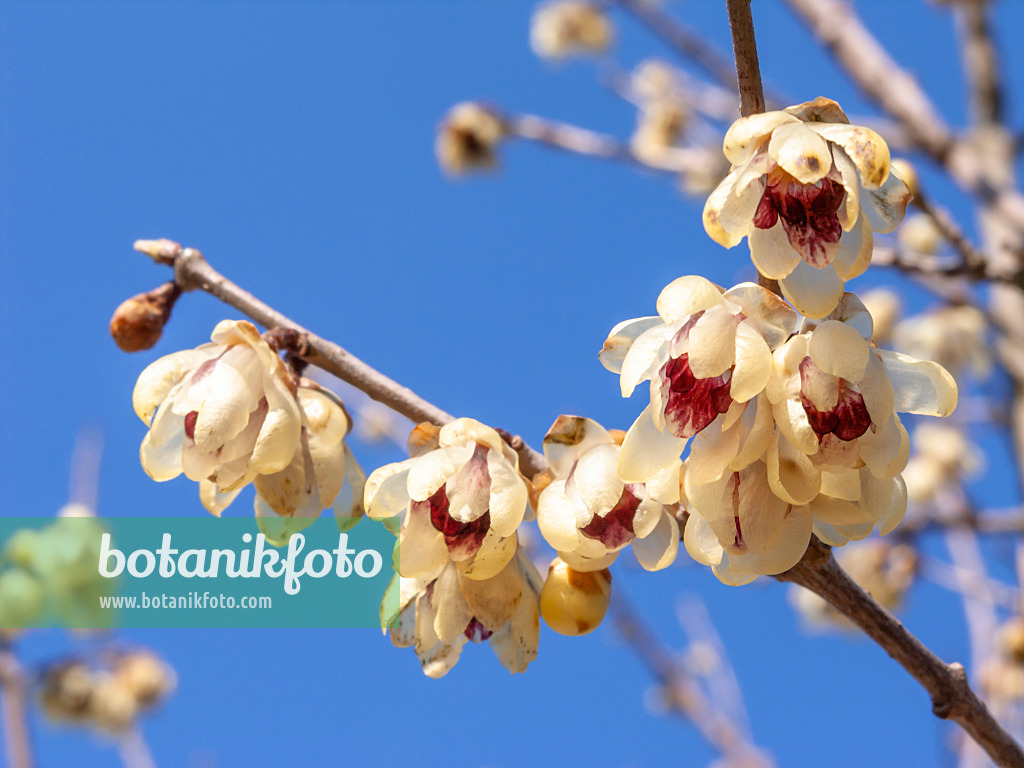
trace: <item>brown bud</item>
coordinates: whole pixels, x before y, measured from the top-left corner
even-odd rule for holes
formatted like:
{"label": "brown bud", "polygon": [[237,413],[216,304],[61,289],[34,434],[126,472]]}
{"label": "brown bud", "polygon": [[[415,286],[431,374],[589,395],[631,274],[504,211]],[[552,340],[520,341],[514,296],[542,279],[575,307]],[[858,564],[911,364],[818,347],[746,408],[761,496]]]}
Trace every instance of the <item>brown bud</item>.
{"label": "brown bud", "polygon": [[94,681],[92,673],[84,662],[74,659],[61,663],[48,669],[43,678],[40,696],[40,704],[45,714],[52,720],[68,722],[81,722],[89,718]]}
{"label": "brown bud", "polygon": [[104,673],[96,676],[90,704],[90,714],[93,724],[101,731],[112,734],[119,734],[130,728],[138,715],[139,707],[133,694],[120,678]]}
{"label": "brown bud", "polygon": [[134,352],[150,349],[159,341],[164,326],[168,320],[174,304],[181,292],[174,282],[168,282],[154,290],[134,296],[125,301],[116,309],[110,322],[110,334],[117,344],[124,352]]}

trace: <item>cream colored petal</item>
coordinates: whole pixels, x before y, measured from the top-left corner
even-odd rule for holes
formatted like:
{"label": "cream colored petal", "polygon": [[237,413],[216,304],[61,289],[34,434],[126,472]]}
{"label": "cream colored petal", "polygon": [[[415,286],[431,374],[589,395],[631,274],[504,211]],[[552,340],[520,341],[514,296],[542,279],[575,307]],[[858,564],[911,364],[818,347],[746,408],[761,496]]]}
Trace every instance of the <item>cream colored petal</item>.
{"label": "cream colored petal", "polygon": [[639,383],[652,377],[656,371],[668,358],[668,343],[677,329],[669,325],[658,325],[641,334],[628,351],[623,361],[620,377],[620,389],[623,397],[629,397]]}
{"label": "cream colored petal", "polygon": [[[284,546],[293,534],[307,528],[315,522],[317,516],[313,514],[298,514],[288,517],[283,517],[277,514],[257,493],[254,502],[255,514],[258,528],[268,542],[274,546]],[[314,503],[299,509],[303,512],[309,512],[318,505]]]}
{"label": "cream colored petal", "polygon": [[860,471],[855,469],[846,469],[839,471],[823,471],[821,475],[821,493],[834,498],[854,502],[860,501],[862,494],[860,475]]}
{"label": "cream colored petal", "polygon": [[184,419],[173,413],[170,402],[165,401],[164,405],[160,406],[153,421],[153,425],[140,446],[140,460],[144,470],[154,481],[161,482],[175,478],[182,473],[182,458],[184,435]]}
{"label": "cream colored petal", "polygon": [[364,492],[367,480],[365,473],[355,458],[347,444],[343,443],[345,451],[345,473],[344,482],[333,503],[333,512],[340,532],[344,533],[351,529],[365,515],[365,509],[363,504]]}
{"label": "cream colored petal", "polygon": [[890,155],[887,144],[878,133],[866,127],[835,123],[814,123],[809,126],[824,138],[839,145],[846,153],[857,168],[860,174],[861,185],[867,190],[877,189],[889,176]]}
{"label": "cream colored petal", "polygon": [[645,489],[648,496],[661,504],[674,504],[680,501],[680,477],[681,461],[675,461],[646,482]]}
{"label": "cream colored petal", "polygon": [[839,146],[833,145],[832,151],[835,168],[839,171],[846,194],[842,207],[838,212],[839,221],[844,231],[850,231],[860,219],[860,183],[856,167],[848,156]]}
{"label": "cream colored petal", "polygon": [[302,424],[298,405],[291,393],[276,376],[266,376],[264,380],[264,393],[269,409],[252,454],[251,465],[254,470],[261,473],[272,473],[288,465],[298,446]]}
{"label": "cream colored petal", "polygon": [[[773,545],[761,553],[741,557],[731,556],[741,574],[745,570],[761,575],[775,575],[788,570],[797,564],[805,552],[809,543],[813,524],[812,517],[806,507],[792,507],[785,515],[781,524],[775,530]],[[739,583],[750,583],[747,579]],[[716,575],[722,578],[716,568]],[[750,562],[745,562],[749,556]]]}
{"label": "cream colored petal", "polygon": [[666,511],[660,517],[654,530],[645,537],[634,540],[632,544],[633,551],[638,561],[645,570],[652,571],[658,571],[672,564],[677,556],[679,545],[679,531],[678,524],[673,516]]}
{"label": "cream colored petal", "polygon": [[768,153],[776,162],[782,168],[802,184],[812,184],[820,180],[832,169],[832,156],[827,143],[820,135],[805,124],[797,122],[779,126],[773,131],[768,147]]}
{"label": "cream colored petal", "polygon": [[389,464],[374,471],[366,481],[363,496],[363,503],[367,516],[373,519],[378,519],[395,516],[405,510],[410,500],[407,486],[411,460]]}
{"label": "cream colored petal", "polygon": [[490,631],[496,631],[507,622],[511,620],[519,603],[523,598],[524,583],[516,562],[512,560],[494,577],[485,581],[479,581],[460,577],[462,593],[474,617]]}
{"label": "cream colored petal", "polygon": [[459,418],[443,426],[439,434],[439,442],[442,447],[449,447],[462,446],[473,442],[485,445],[499,453],[503,452],[504,441],[494,429],[470,418]]}
{"label": "cream colored petal", "polygon": [[281,471],[266,475],[257,475],[253,481],[258,493],[272,510],[279,515],[289,517],[296,515],[300,509],[306,506],[314,495],[319,501],[319,495],[312,469],[312,460],[309,454],[308,447],[304,444],[294,455],[292,462]]}
{"label": "cream colored petal", "polygon": [[732,170],[718,185],[712,192],[705,204],[702,214],[702,218],[705,230],[710,238],[723,247],[730,248],[738,244],[742,239],[745,233],[731,220],[722,218],[727,205],[737,196],[736,184],[742,169],[737,168]]}
{"label": "cream colored petal", "polygon": [[950,415],[956,407],[958,396],[958,390],[955,380],[943,367],[934,362],[917,360],[907,355],[880,349],[878,353],[890,378],[895,394],[895,407],[898,412],[943,417]]}
{"label": "cream colored petal", "polygon": [[697,378],[710,378],[719,376],[732,366],[735,358],[737,318],[722,307],[711,309],[701,316],[689,332],[689,362],[692,373]]}
{"label": "cream colored petal", "polygon": [[174,387],[182,381],[187,374],[199,367],[202,363],[223,352],[221,348],[212,346],[195,350],[185,350],[162,357],[147,366],[140,375],[133,391],[133,406],[136,414],[148,427],[157,410]]}
{"label": "cream colored petal", "polygon": [[817,367],[829,374],[852,381],[857,381],[862,377],[869,361],[870,351],[868,343],[855,328],[834,320],[825,320],[811,332],[807,351]]}
{"label": "cream colored petal", "polygon": [[[182,405],[187,411],[198,410],[194,428],[194,441],[197,449],[203,452],[215,451],[241,432],[248,423],[250,413],[258,403],[260,397],[255,385],[260,379],[254,356],[250,354],[242,358],[236,355],[235,360],[228,362],[237,348],[228,351],[202,383],[207,385],[201,403],[190,407]],[[201,386],[191,386],[186,391],[185,402],[195,402],[191,391],[205,389]],[[248,377],[249,373],[256,378],[254,383]]]}
{"label": "cream colored petal", "polygon": [[599,359],[603,366],[610,371],[617,374],[621,372],[623,362],[627,353],[638,337],[646,331],[663,324],[662,319],[658,316],[626,320],[616,325],[609,334],[599,354]]}
{"label": "cream colored petal", "polygon": [[898,475],[891,479],[892,487],[889,503],[877,523],[878,532],[882,535],[887,535],[893,531],[903,519],[907,509],[907,487],[902,477]]}
{"label": "cream colored petal", "polygon": [[800,505],[808,503],[819,493],[821,482],[821,474],[814,466],[806,455],[789,444],[789,442],[776,433],[767,453],[768,481],[774,494],[789,504]]}
{"label": "cream colored petal", "polygon": [[619,459],[619,447],[614,445],[600,445],[587,452],[578,462],[572,476],[573,481],[582,501],[589,513],[588,518],[593,515],[604,516],[616,506],[623,492],[623,483],[616,471]]}
{"label": "cream colored petal", "polygon": [[773,405],[773,413],[775,421],[786,441],[803,453],[808,455],[817,453],[819,446],[818,436],[810,425],[806,412],[799,400],[789,399]]}
{"label": "cream colored petal", "polygon": [[652,411],[650,404],[638,417],[625,436],[618,462],[618,474],[624,483],[645,482],[676,461],[685,448],[686,440],[661,431],[655,426]]}
{"label": "cream colored petal", "polygon": [[511,621],[491,636],[489,643],[491,648],[503,666],[512,674],[523,673],[531,662],[537,658],[539,639],[539,610],[536,600],[531,598],[521,601]]}
{"label": "cream colored petal", "polygon": [[873,231],[881,233],[891,233],[903,221],[907,206],[912,196],[906,184],[892,173],[880,188],[867,191],[861,198],[862,213],[869,219]]}
{"label": "cream colored petal", "polygon": [[309,450],[312,461],[312,468],[319,495],[324,508],[332,507],[335,499],[341,489],[345,479],[346,469],[346,444],[341,440],[331,443],[320,440],[311,435],[308,439]]}
{"label": "cream colored petal", "polygon": [[742,429],[738,424],[727,430],[722,430],[719,425],[720,420],[716,420],[693,438],[687,464],[687,477],[690,482],[701,485],[713,482],[720,478],[739,451]]}
{"label": "cream colored petal", "polygon": [[799,262],[790,274],[780,279],[780,285],[787,300],[800,312],[809,318],[823,318],[835,309],[844,292],[844,282],[832,267],[816,268],[799,259]]}
{"label": "cream colored petal", "polygon": [[199,493],[201,502],[208,512],[216,517],[220,517],[223,511],[231,504],[241,491],[240,488],[230,492],[222,493],[218,490],[216,483],[204,480],[199,482]]}
{"label": "cream colored petal", "polygon": [[340,443],[350,429],[349,420],[339,402],[327,392],[305,387],[298,387],[297,398],[308,430],[317,440],[329,445]]}
{"label": "cream colored petal", "polygon": [[566,477],[576,460],[587,451],[595,446],[614,442],[608,431],[595,421],[583,417],[563,415],[558,417],[545,436],[542,445],[544,454],[555,477]]}
{"label": "cream colored petal", "polygon": [[724,298],[731,304],[736,305],[745,316],[744,324],[751,325],[759,331],[772,350],[788,339],[795,329],[799,317],[790,306],[775,294],[754,283],[746,282],[733,287],[724,293]]}
{"label": "cream colored petal", "polygon": [[708,522],[700,514],[691,512],[684,528],[683,542],[687,552],[694,560],[705,565],[714,566],[722,562],[724,551]]}
{"label": "cream colored petal", "polygon": [[484,580],[492,578],[500,572],[515,555],[518,545],[517,536],[499,537],[492,527],[488,532],[480,548],[475,555],[467,559],[456,562],[456,566],[461,574],[467,578],[475,580]]}
{"label": "cream colored petal", "polygon": [[722,288],[702,277],[690,275],[677,278],[662,290],[657,301],[657,311],[666,323],[671,324],[684,319],[700,311],[723,304]]}
{"label": "cream colored petal", "polygon": [[772,279],[780,279],[791,274],[802,260],[799,254],[791,245],[781,222],[777,222],[770,229],[751,228],[748,238],[752,261],[760,273]]}
{"label": "cream colored petal", "polygon": [[641,498],[633,517],[633,530],[636,537],[641,538],[648,536],[656,527],[661,516],[666,511],[664,505],[649,498]]}
{"label": "cream colored petal", "polygon": [[475,444],[473,454],[469,460],[462,464],[446,483],[446,493],[449,503],[448,514],[455,520],[461,523],[469,523],[478,519],[488,512],[490,500],[490,482],[488,455],[493,451],[479,444]]}
{"label": "cream colored petal", "polygon": [[499,535],[503,537],[511,536],[523,521],[528,503],[528,492],[525,482],[515,468],[500,455],[488,450],[487,463],[490,479],[490,493],[489,500],[490,526]]}
{"label": "cream colored petal", "polygon": [[774,431],[773,408],[763,393],[747,405],[740,428],[742,431],[739,451],[727,468],[731,471],[738,471],[743,469],[764,456],[770,444]]}
{"label": "cream colored petal", "polygon": [[463,597],[460,580],[456,568],[449,567],[444,569],[433,585],[433,591],[430,599],[435,611],[433,629],[441,643],[452,644],[466,629],[473,617],[472,611]]}
{"label": "cream colored petal", "polygon": [[730,395],[736,402],[745,402],[755,397],[765,389],[772,372],[773,360],[771,351],[766,341],[750,321],[745,320],[736,328],[735,343],[735,364],[730,382]]}
{"label": "cream colored petal", "polygon": [[421,510],[410,509],[400,532],[398,545],[396,569],[406,578],[415,578],[441,566],[448,562],[448,550],[443,537],[432,525],[429,514]]}
{"label": "cream colored petal", "polygon": [[474,449],[470,446],[441,448],[419,457],[410,463],[407,487],[410,498],[416,501],[426,500],[435,493],[472,457]]}
{"label": "cream colored petal", "polygon": [[554,480],[541,494],[538,502],[537,521],[542,535],[549,545],[557,551],[572,551],[576,549],[580,539],[574,510],[565,492],[565,480]]}
{"label": "cream colored petal", "polygon": [[871,471],[880,478],[891,478],[899,474],[905,467],[909,458],[910,444],[908,435],[897,414],[893,413],[889,421],[872,432],[870,429],[857,440],[860,446],[860,457]]}
{"label": "cream colored petal", "polygon": [[778,127],[788,123],[799,123],[798,119],[780,110],[756,114],[741,118],[732,124],[724,137],[723,150],[727,158],[735,167],[747,162],[758,148]]}
{"label": "cream colored petal", "polygon": [[862,274],[870,265],[873,253],[873,233],[871,226],[866,217],[859,217],[851,230],[842,234],[835,257],[831,265],[839,277],[845,281],[850,280]]}
{"label": "cream colored petal", "polygon": [[865,405],[872,420],[877,425],[884,424],[889,420],[894,412],[895,404],[895,395],[893,386],[877,349],[872,349],[869,358],[863,377],[857,383],[857,388],[864,399]]}

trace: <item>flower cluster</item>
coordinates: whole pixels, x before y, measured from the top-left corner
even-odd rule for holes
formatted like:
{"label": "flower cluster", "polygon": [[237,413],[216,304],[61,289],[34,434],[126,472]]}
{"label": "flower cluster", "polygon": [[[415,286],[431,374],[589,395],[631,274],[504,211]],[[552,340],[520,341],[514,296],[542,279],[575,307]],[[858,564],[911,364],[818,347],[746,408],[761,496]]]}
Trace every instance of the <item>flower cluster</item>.
{"label": "flower cluster", "polygon": [[[359,517],[363,474],[343,439],[352,425],[339,399],[309,380],[292,378],[283,362],[250,322],[225,320],[216,326],[210,344],[164,356],[147,367],[139,377],[132,397],[136,413],[149,428],[139,451],[143,468],[156,481],[168,481],[182,474],[199,483],[201,501],[211,514],[219,515],[248,483],[257,486],[256,515],[270,540],[285,541],[290,533],[311,523],[322,510],[334,506],[338,517]],[[352,494],[339,494],[346,482]]]}
{"label": "flower cluster", "polygon": [[871,262],[874,232],[891,233],[902,220],[911,195],[907,186],[890,168],[889,150],[882,138],[869,128],[851,125],[839,105],[827,99],[822,98],[783,110],[752,115],[734,122],[724,138],[724,152],[734,167],[708,199],[703,213],[706,232],[718,243],[730,249],[746,237],[754,264],[765,277],[779,280],[784,296],[806,317],[820,318],[830,313],[843,295],[845,282],[863,273]]}
{"label": "flower cluster", "polygon": [[872,347],[872,318],[854,294],[844,294],[831,314],[821,321],[806,320],[797,334],[797,314],[766,289],[747,283],[726,291],[697,276],[674,280],[658,297],[658,316],[626,321],[613,328],[600,355],[603,364],[620,375],[623,396],[630,395],[638,383],[650,379],[650,403],[625,436],[617,467],[619,478],[630,483],[649,481],[677,461],[690,438],[694,440],[683,468],[684,503],[690,514],[683,537],[688,552],[726,583],[741,584],[791,568],[805,551],[812,532],[834,546],[867,536],[875,526],[885,534],[901,520],[906,507],[906,489],[900,475],[909,455],[909,440],[896,412],[946,416],[955,408],[957,389],[952,377],[940,366]]}

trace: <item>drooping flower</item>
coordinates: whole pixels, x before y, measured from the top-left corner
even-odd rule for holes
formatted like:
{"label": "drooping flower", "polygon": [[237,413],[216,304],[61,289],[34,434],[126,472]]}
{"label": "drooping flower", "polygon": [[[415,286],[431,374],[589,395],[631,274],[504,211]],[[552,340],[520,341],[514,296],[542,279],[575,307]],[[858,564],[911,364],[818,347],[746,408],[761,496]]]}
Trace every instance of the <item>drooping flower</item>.
{"label": "drooping flower", "polygon": [[518,455],[493,429],[469,418],[460,418],[437,430],[421,424],[410,439],[410,459],[374,470],[367,481],[364,494],[366,514],[375,520],[402,516],[397,570],[405,578],[416,578],[435,571],[450,560],[455,562],[460,573],[472,579],[487,579],[499,573],[514,557],[517,545],[515,533],[528,509],[528,487],[518,468]]}
{"label": "drooping flower", "polygon": [[948,416],[957,404],[957,386],[947,371],[938,365],[871,346],[872,326],[870,315],[855,295],[847,293],[831,315],[819,323],[810,323],[775,351],[773,373],[766,390],[778,429],[769,446],[766,458],[770,487],[778,497],[793,505],[810,505],[816,536],[835,547],[868,535],[876,524],[883,535],[897,526],[906,509],[906,488],[900,474],[909,456],[909,439],[897,413]]}
{"label": "drooping flower", "polygon": [[[301,379],[297,391],[297,399],[302,417],[300,445],[288,466],[276,473],[258,475],[253,479],[256,490],[255,509],[257,520],[268,541],[277,544],[284,544],[293,532],[306,528],[318,518],[322,510],[332,508],[342,529],[350,528],[361,517],[365,475],[344,439],[351,429],[351,421],[342,403],[333,393],[306,379]],[[217,494],[211,483],[203,488],[209,506],[222,509],[231,501],[231,494]]]}
{"label": "drooping flower", "polygon": [[882,138],[869,128],[853,126],[836,102],[821,98],[785,110],[756,114],[737,120],[725,135],[724,152],[734,167],[708,199],[703,214],[706,232],[718,243],[730,249],[746,237],[755,266],[765,276],[779,280],[784,295],[803,315],[820,319],[833,310],[843,294],[845,282],[861,274],[870,265],[874,232],[892,232],[902,219],[911,194],[902,180],[890,170],[889,150]]}
{"label": "drooping flower", "polygon": [[[156,481],[169,481],[183,472],[191,481],[209,481],[218,494],[229,494],[247,485],[259,474],[273,474],[288,467],[300,445],[302,420],[293,384],[281,360],[250,322],[222,321],[212,333],[212,343],[159,358],[141,373],[133,394],[134,411],[150,428],[139,451],[144,470]],[[204,493],[204,504],[212,495]]]}
{"label": "drooping flower", "polygon": [[701,277],[689,276],[677,279],[662,291],[657,302],[658,316],[624,321],[612,330],[599,356],[605,367],[620,375],[622,395],[628,397],[639,383],[650,379],[651,402],[627,432],[619,458],[618,473],[625,483],[646,482],[677,461],[689,437],[708,431],[699,441],[706,443],[710,474],[738,459],[746,465],[760,456],[770,432],[766,402],[760,397],[771,375],[773,350],[785,341],[795,327],[798,315],[774,294],[754,284],[744,283],[726,291]]}
{"label": "drooping flower", "polygon": [[562,59],[569,56],[601,53],[611,44],[613,33],[612,27],[600,5],[582,0],[553,0],[538,6],[531,21],[530,37],[532,48],[537,55],[546,59]]}
{"label": "drooping flower", "polygon": [[610,433],[593,420],[572,416],[559,416],[544,438],[543,449],[555,478],[539,495],[537,518],[542,535],[573,571],[600,571],[612,563],[622,549],[631,544],[638,561],[647,570],[659,570],[673,563],[678,550],[679,530],[674,513],[679,498],[681,462],[677,459],[646,483],[624,483],[616,474],[620,448]]}
{"label": "drooping flower", "polygon": [[522,673],[537,656],[539,636],[539,597],[543,580],[523,550],[516,547],[513,533],[513,557],[493,575],[485,579],[470,578],[456,563],[448,561],[413,579],[396,574],[389,589],[382,608],[382,625],[390,630],[392,642],[396,647],[414,647],[426,675],[433,678],[443,677],[456,664],[465,644],[488,641],[502,664],[512,673]]}
{"label": "drooping flower", "polygon": [[684,529],[684,545],[692,558],[711,567],[717,578],[728,585],[742,585],[752,582],[760,575],[773,575],[787,570],[797,563],[806,550],[811,536],[813,521],[808,506],[794,505],[778,497],[770,486],[767,465],[762,457],[741,469],[725,473],[712,482],[698,484],[689,481],[687,467],[684,463],[684,484],[687,510],[691,512]]}

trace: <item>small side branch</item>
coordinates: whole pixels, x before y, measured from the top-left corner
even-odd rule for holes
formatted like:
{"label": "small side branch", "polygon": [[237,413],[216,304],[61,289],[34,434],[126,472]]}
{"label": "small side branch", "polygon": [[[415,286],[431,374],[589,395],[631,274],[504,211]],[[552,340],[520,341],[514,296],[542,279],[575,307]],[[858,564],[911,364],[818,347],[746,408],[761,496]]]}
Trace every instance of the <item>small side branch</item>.
{"label": "small side branch", "polygon": [[801,561],[790,570],[776,577],[780,581],[795,583],[816,593],[856,624],[922,685],[931,697],[933,711],[936,716],[956,722],[980,745],[998,766],[1024,767],[1024,751],[994,718],[985,704],[970,687],[963,666],[957,663],[947,664],[940,659],[896,619],[882,608],[859,586],[851,579],[832,557],[831,548],[814,538]]}

